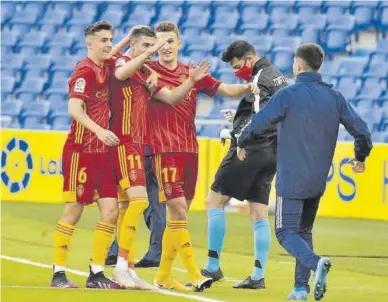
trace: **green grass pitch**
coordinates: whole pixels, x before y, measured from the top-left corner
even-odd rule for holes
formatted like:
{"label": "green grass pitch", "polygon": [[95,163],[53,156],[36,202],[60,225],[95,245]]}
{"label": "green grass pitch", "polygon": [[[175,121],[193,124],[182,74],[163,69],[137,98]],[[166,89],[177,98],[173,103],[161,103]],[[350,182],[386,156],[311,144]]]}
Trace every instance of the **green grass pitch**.
{"label": "green grass pitch", "polygon": [[[251,273],[253,265],[253,250],[252,229],[246,214],[238,213],[227,213],[227,233],[220,264],[227,279],[214,285],[211,289],[203,293],[187,293],[187,296],[172,296],[154,292],[126,291],[104,291],[80,289],[71,290],[53,289],[48,288],[52,273],[50,269],[19,263],[1,258],[1,301],[53,301],[57,302],[66,301],[98,302],[107,301],[197,301],[259,301],[264,302],[287,301],[286,297],[293,285],[294,262],[278,244],[273,233],[269,262],[266,274],[267,289],[262,291],[236,290],[232,287],[237,280],[241,280]],[[335,219],[318,217],[314,231],[316,251],[320,254],[331,256],[333,265],[328,281],[328,292],[323,301],[333,302],[388,301],[388,222],[347,219]],[[1,202],[1,228],[2,256],[21,258],[48,265],[52,263],[52,247],[55,225],[62,212],[63,205],[51,205]],[[88,271],[88,260],[91,254],[92,236],[95,224],[99,217],[97,207],[85,208],[84,215],[76,229],[68,260],[68,267],[84,272]],[[205,266],[207,253],[207,220],[205,212],[191,212],[189,216],[189,227],[195,251],[195,258],[200,267]],[[143,255],[148,245],[149,233],[143,223],[137,236],[137,259]],[[187,282],[188,278],[179,259],[175,263],[174,275],[180,282]],[[152,284],[156,269],[139,269],[138,274]],[[87,277],[68,274],[72,281],[83,287]],[[111,267],[106,272],[110,275]],[[313,301],[311,294],[308,300]]]}

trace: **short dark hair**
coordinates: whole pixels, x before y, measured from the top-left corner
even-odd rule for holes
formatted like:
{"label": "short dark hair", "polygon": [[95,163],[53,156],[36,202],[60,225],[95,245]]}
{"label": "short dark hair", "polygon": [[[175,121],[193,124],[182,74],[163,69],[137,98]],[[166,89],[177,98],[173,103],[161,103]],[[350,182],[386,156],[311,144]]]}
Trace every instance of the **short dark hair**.
{"label": "short dark hair", "polygon": [[229,63],[229,62],[233,60],[233,58],[241,59],[247,56],[248,55],[256,55],[256,51],[253,45],[247,41],[243,40],[236,40],[238,41],[233,41],[226,49],[223,53],[222,56],[222,61]]}
{"label": "short dark hair", "polygon": [[108,21],[102,20],[104,21],[99,21],[91,24],[86,27],[84,33],[85,33],[85,37],[92,35],[93,35],[97,32],[101,31],[102,30],[107,30],[112,32],[113,34],[113,27]]}
{"label": "short dark hair", "polygon": [[154,37],[156,37],[156,35],[152,28],[146,25],[135,25],[130,31],[129,35],[130,39],[135,38],[137,38],[141,36]]}
{"label": "short dark hair", "polygon": [[179,30],[177,26],[174,22],[168,21],[160,21],[155,27],[155,32],[175,32],[175,33],[179,39],[180,35]]}
{"label": "short dark hair", "polygon": [[308,43],[302,45],[298,47],[296,51],[295,56],[300,58],[304,60],[308,67],[315,71],[318,71],[322,65],[325,54],[323,49],[320,45],[313,43]]}

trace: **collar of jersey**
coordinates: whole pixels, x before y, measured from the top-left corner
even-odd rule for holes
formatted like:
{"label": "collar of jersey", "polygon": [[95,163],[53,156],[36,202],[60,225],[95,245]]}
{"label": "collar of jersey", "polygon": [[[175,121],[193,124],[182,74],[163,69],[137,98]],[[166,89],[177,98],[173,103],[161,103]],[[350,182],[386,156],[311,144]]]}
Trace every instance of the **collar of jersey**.
{"label": "collar of jersey", "polygon": [[322,82],[322,78],[320,73],[316,72],[305,72],[298,74],[296,78],[296,82]]}

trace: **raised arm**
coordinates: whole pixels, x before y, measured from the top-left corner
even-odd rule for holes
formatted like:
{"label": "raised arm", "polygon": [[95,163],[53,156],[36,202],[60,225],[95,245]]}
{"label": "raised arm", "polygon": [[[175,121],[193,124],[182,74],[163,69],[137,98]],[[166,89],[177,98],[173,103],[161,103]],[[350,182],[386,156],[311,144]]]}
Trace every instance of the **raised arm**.
{"label": "raised arm", "polygon": [[258,88],[255,84],[251,83],[241,84],[228,84],[222,83],[219,87],[216,94],[220,94],[229,97],[235,97],[240,96],[249,92],[256,94],[260,93]]}

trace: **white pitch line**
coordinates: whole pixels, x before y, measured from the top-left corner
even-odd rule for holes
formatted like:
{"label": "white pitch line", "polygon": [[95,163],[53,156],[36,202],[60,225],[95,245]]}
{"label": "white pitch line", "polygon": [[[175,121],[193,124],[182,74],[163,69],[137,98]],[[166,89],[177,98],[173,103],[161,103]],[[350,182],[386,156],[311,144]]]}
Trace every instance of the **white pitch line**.
{"label": "white pitch line", "polygon": [[[212,299],[195,295],[179,293],[165,290],[160,290],[156,289],[151,291],[154,292],[166,295],[173,296],[181,297],[193,300],[204,302],[225,302],[227,301]],[[43,268],[47,268],[52,269],[52,265],[45,264],[37,262],[34,262],[27,259],[20,258],[7,256],[5,255],[0,255],[0,258],[11,261],[20,263],[34,266]],[[73,269],[66,269],[67,272],[77,275],[82,276],[88,276],[88,273]],[[47,288],[45,287],[29,287],[27,286],[23,288]]]}

